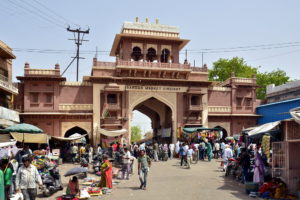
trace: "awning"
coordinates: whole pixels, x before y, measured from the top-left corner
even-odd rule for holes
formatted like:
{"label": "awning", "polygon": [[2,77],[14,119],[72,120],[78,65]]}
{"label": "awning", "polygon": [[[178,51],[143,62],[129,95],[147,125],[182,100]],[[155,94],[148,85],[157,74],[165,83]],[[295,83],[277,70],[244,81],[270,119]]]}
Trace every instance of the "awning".
{"label": "awning", "polygon": [[221,130],[217,128],[213,128],[199,127],[190,127],[188,128],[183,128],[183,131],[186,133],[191,133],[207,130],[212,130],[210,131],[214,130],[216,131],[217,130]]}
{"label": "awning", "polygon": [[128,132],[126,129],[115,130],[111,131],[103,129],[99,129],[99,132],[104,135],[110,137],[114,137],[122,135]]}
{"label": "awning", "polygon": [[0,118],[0,126],[5,127],[6,128],[15,124],[17,122],[15,122],[5,119]]}
{"label": "awning", "polygon": [[19,115],[20,114],[16,111],[8,109],[4,107],[0,106],[0,118],[3,119],[4,119],[16,122],[20,122]]}
{"label": "awning", "polygon": [[52,136],[51,139],[54,139],[64,141],[71,141],[78,140],[85,137],[87,134],[78,136],[74,137],[76,136],[72,137],[67,137],[69,138],[64,137],[60,137]]}
{"label": "awning", "polygon": [[9,134],[0,134],[0,142],[2,143],[6,142],[10,142],[11,140],[11,135]]}
{"label": "awning", "polygon": [[290,113],[295,121],[299,124],[300,124],[300,107],[297,107],[292,109],[291,108]]}
{"label": "awning", "polygon": [[12,132],[10,133],[13,138],[19,142],[23,142],[23,137],[24,139],[24,143],[39,143],[44,144],[48,143],[48,138],[49,136],[47,134],[37,133],[36,134],[32,133],[14,133]]}
{"label": "awning", "polygon": [[251,138],[252,137],[259,134],[264,133],[270,132],[271,131],[280,124],[280,121],[275,121],[277,122],[272,122],[264,124],[254,128],[254,129],[248,132],[248,134]]}

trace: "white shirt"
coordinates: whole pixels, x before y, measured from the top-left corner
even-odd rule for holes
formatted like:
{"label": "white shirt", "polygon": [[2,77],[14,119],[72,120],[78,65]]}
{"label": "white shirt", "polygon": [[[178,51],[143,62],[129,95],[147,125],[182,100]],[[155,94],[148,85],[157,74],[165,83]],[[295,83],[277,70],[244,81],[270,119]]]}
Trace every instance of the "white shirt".
{"label": "white shirt", "polygon": [[19,168],[16,178],[16,188],[19,189],[37,188],[36,182],[37,183],[40,185],[42,185],[42,181],[40,176],[35,166],[31,165],[27,168],[24,165]]}
{"label": "white shirt", "polygon": [[225,143],[223,141],[221,144],[221,149],[224,150],[225,148]]}
{"label": "white shirt", "polygon": [[215,143],[214,146],[216,151],[219,151],[220,149],[220,144],[219,143]]}
{"label": "white shirt", "polygon": [[184,146],[184,151],[187,152],[189,148],[189,146],[187,145]]}
{"label": "white shirt", "polygon": [[224,152],[223,158],[224,160],[228,160],[228,159],[233,157],[233,153],[231,149],[230,148],[226,148]]}
{"label": "white shirt", "polygon": [[170,145],[169,143],[169,147],[170,151],[174,151],[175,145],[171,143]]}
{"label": "white shirt", "polygon": [[188,149],[187,151],[187,155],[188,157],[192,157],[193,151],[194,153],[193,149]]}
{"label": "white shirt", "polygon": [[123,164],[129,164],[130,162],[131,157],[132,157],[130,152],[128,151],[124,153],[126,154],[123,156]]}

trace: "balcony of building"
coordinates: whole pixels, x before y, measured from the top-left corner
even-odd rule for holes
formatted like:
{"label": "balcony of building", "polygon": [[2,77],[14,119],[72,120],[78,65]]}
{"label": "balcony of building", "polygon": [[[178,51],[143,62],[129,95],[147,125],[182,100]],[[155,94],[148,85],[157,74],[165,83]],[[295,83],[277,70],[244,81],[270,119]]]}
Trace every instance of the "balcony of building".
{"label": "balcony of building", "polygon": [[18,90],[17,83],[13,83],[12,81],[8,80],[8,78],[2,75],[0,75],[0,89],[4,90],[9,93],[12,94],[16,95],[18,94]]}
{"label": "balcony of building", "polygon": [[108,127],[122,126],[122,120],[121,118],[111,117],[104,117],[106,118],[101,118],[101,126]]}
{"label": "balcony of building", "polygon": [[58,77],[62,76],[60,74],[60,65],[58,64],[56,64],[54,69],[36,69],[30,68],[30,67],[29,63],[25,63],[24,70],[24,74],[25,78],[27,76],[37,76],[54,77]]}
{"label": "balcony of building", "polygon": [[254,75],[252,78],[247,78],[235,77],[231,77],[229,78],[225,81],[218,84],[218,86],[224,87],[226,86],[230,86],[234,84],[237,85],[243,85],[256,86],[256,79]]}

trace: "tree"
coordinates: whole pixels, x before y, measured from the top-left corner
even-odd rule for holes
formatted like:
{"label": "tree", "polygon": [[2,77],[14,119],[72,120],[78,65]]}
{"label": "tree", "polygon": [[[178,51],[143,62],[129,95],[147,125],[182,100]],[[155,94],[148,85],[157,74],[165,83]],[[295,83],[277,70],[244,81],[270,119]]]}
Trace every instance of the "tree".
{"label": "tree", "polygon": [[235,58],[229,59],[220,59],[217,61],[213,63],[213,69],[209,70],[209,80],[212,81],[224,81],[231,77],[231,74],[234,73],[236,77],[241,77],[250,78],[253,74],[257,74],[258,70],[258,69],[247,65],[243,58],[233,57]]}
{"label": "tree", "polygon": [[224,81],[231,77],[231,74],[234,73],[236,78],[237,77],[251,78],[255,73],[257,84],[259,87],[256,92],[257,92],[257,99],[266,99],[266,86],[270,84],[280,85],[285,83],[289,81],[289,78],[283,70],[278,69],[271,72],[267,72],[261,73],[258,69],[260,68],[251,67],[245,62],[243,58],[235,57],[231,59],[220,59],[213,63],[213,68],[209,72],[209,81]]}
{"label": "tree", "polygon": [[275,86],[284,84],[288,82],[289,81],[289,77],[287,76],[285,71],[278,69],[270,72],[258,73],[256,79],[257,77],[257,85],[261,86],[256,90],[256,94],[258,99],[265,99],[266,97],[266,86],[271,84],[275,84]]}
{"label": "tree", "polygon": [[131,129],[131,142],[136,142],[142,139],[142,135],[141,133],[142,131],[140,127],[138,126],[132,126]]}

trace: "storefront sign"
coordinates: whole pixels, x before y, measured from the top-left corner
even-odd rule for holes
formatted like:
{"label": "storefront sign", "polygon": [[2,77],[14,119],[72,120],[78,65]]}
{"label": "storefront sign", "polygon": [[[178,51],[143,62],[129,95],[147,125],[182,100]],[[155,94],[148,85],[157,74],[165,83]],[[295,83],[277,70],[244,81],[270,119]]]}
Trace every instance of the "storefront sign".
{"label": "storefront sign", "polygon": [[126,85],[126,90],[133,91],[152,91],[169,92],[186,92],[187,90],[187,88],[185,87],[174,87],[168,86],[170,87],[166,86],[147,86],[131,85]]}

